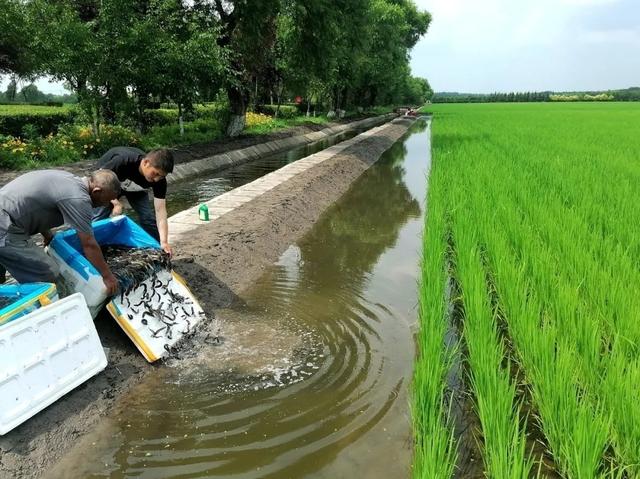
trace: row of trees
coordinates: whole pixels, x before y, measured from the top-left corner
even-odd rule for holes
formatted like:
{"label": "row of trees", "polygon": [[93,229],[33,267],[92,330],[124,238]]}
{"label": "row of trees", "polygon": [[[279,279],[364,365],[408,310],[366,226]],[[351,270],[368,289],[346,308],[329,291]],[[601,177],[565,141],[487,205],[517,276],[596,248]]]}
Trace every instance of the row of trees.
{"label": "row of trees", "polygon": [[427,30],[431,19],[429,13],[419,11],[411,0],[161,0],[0,0],[0,72],[22,78],[33,78],[44,75],[66,82],[77,96],[80,104],[97,128],[101,120],[114,122],[124,117],[144,121],[144,111],[156,102],[171,101],[178,105],[181,114],[198,102],[215,100],[221,91],[228,101],[231,112],[227,133],[234,136],[243,129],[246,110],[250,104],[272,98],[281,101],[286,96],[299,95],[309,102],[327,102],[332,109],[395,103],[422,103],[432,93],[426,80],[411,77],[408,63],[409,51]]}
{"label": "row of trees", "polygon": [[434,94],[432,100],[435,103],[470,103],[505,102],[536,102],[559,101],[640,101],[640,88],[635,87],[622,90],[609,90],[605,92],[592,91],[588,92],[582,92],[556,93],[551,91],[537,92],[522,92],[479,94],[473,94],[453,92],[439,92]]}
{"label": "row of trees", "polygon": [[518,92],[502,93],[480,94],[472,94],[452,92],[434,93],[433,98],[433,103],[474,103],[497,102],[532,102],[549,101],[549,96],[551,92]]}
{"label": "row of trees", "polygon": [[0,91],[0,103],[17,103],[40,104],[52,104],[77,103],[77,98],[72,94],[64,94],[60,95],[41,92],[35,84],[30,82],[21,86],[15,78],[10,80],[5,91]]}
{"label": "row of trees", "polygon": [[575,94],[571,95],[565,94],[554,94],[549,96],[549,101],[561,102],[584,101],[612,101],[616,98],[611,94],[602,93],[593,95],[589,94]]}

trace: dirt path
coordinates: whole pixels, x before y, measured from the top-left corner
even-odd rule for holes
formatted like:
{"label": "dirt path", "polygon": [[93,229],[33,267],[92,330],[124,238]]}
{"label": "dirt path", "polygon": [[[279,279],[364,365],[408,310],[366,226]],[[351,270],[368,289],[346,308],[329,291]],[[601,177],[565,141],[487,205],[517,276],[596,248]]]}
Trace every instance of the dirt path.
{"label": "dirt path", "polygon": [[[201,226],[176,246],[175,269],[185,277],[209,316],[213,316],[216,309],[231,304],[245,288],[258,278],[266,267],[274,262],[287,247],[307,231],[327,207],[342,195],[353,181],[378,159],[380,155],[404,134],[414,120],[398,119],[376,134],[346,149],[341,153],[277,186],[268,192],[207,225]],[[108,414],[112,405],[147,373],[163,364],[149,365],[111,319],[103,314],[95,321],[103,344],[109,351],[109,365],[106,370],[13,431],[0,439],[0,478],[38,478],[61,458],[83,435],[92,429],[102,416]],[[207,334],[218,334],[213,329],[215,322],[202,325],[189,349],[203,347]]]}

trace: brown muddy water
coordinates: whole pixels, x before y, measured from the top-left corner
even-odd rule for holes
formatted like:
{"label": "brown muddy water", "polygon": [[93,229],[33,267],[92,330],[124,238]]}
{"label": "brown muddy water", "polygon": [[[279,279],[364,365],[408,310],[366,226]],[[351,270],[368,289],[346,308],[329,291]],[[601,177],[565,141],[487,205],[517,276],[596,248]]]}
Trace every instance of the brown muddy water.
{"label": "brown muddy water", "polygon": [[190,356],[159,366],[113,407],[111,413],[45,477],[122,478],[348,478],[409,478],[412,451],[408,389],[412,375],[417,309],[417,283],[430,148],[429,132],[426,122],[420,121],[350,188],[348,192],[330,208],[301,240],[291,245],[281,257],[231,308],[217,311],[224,340],[220,345],[196,344]]}

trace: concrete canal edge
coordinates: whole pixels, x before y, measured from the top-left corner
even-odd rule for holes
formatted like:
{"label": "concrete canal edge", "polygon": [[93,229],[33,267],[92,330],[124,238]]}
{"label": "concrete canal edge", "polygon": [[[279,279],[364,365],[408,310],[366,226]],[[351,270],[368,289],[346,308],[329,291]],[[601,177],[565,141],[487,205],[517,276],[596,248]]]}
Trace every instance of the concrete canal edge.
{"label": "concrete canal edge", "polygon": [[241,149],[231,151],[176,165],[172,174],[168,176],[167,181],[171,183],[204,173],[210,174],[251,161],[287,151],[299,147],[321,141],[329,137],[352,130],[376,126],[387,122],[398,116],[394,112],[383,115],[364,119],[349,123],[337,125],[311,133],[265,142]]}
{"label": "concrete canal edge", "polygon": [[[178,213],[169,218],[169,226],[172,244],[178,244],[192,231],[196,228],[207,224],[230,212],[313,167],[333,158],[337,155],[351,147],[390,128],[406,122],[399,119],[391,123],[387,123],[389,114],[381,117],[371,118],[347,125],[340,125],[341,129],[338,133],[348,129],[359,128],[378,123],[384,119],[384,124],[368,130],[348,140],[344,141],[311,155],[298,160],[247,184],[205,202],[210,212],[209,222],[200,220],[198,214],[199,204]],[[299,144],[300,139],[321,133],[324,137],[335,134],[336,127],[310,134],[276,141],[269,143],[278,143],[294,141]],[[244,151],[255,147],[235,152],[236,164],[254,159],[248,156]],[[284,150],[293,148],[293,146],[283,147]],[[228,157],[228,154],[218,156]],[[390,118],[396,118],[395,114]],[[273,153],[265,153],[266,156]]]}
{"label": "concrete canal edge", "polygon": [[[354,180],[378,160],[385,151],[404,135],[413,123],[413,119],[399,118],[309,157],[304,158],[249,184],[209,201],[213,220],[205,224],[200,222],[194,209],[173,216],[170,221],[176,252],[174,267],[185,278],[205,309],[213,315],[217,309],[228,305],[292,244],[310,229],[322,213],[348,189]],[[103,346],[109,349],[109,364],[104,371],[7,435],[0,438],[0,478],[36,478],[45,475],[78,443],[85,448],[89,435],[104,417],[113,415],[119,404],[118,400],[159,366],[150,366],[106,314],[95,320]],[[187,346],[193,355],[203,346],[198,340],[208,334],[212,322],[203,326],[194,339]]]}

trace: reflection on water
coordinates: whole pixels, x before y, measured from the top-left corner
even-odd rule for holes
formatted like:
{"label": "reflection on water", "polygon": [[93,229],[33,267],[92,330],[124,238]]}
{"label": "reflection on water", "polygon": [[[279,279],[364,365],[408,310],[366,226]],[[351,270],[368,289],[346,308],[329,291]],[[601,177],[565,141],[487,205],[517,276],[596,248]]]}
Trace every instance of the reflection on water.
{"label": "reflection on water", "polygon": [[412,135],[392,147],[377,164],[368,170],[337,203],[330,208],[307,235],[289,249],[243,297],[243,304],[217,314],[222,319],[224,342],[220,346],[199,345],[190,357],[157,369],[118,404],[112,414],[51,473],[51,477],[104,477],[193,478],[197,477],[276,478],[409,477],[411,456],[410,427],[406,389],[412,373],[413,351],[412,326],[416,320],[416,287],[429,142],[425,126],[415,126]]}

